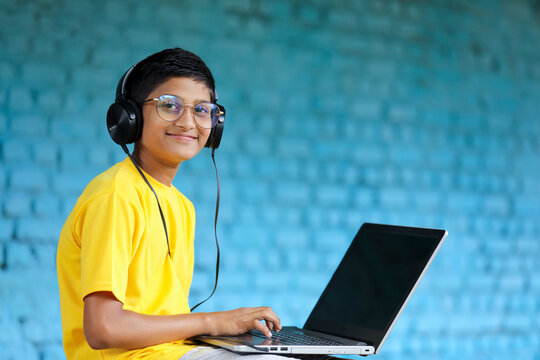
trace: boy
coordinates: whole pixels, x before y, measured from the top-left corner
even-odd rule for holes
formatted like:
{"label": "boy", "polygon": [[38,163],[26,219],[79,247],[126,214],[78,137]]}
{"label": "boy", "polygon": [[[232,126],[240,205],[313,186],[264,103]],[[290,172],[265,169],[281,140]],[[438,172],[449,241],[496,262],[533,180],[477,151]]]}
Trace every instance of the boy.
{"label": "boy", "polygon": [[[199,56],[176,47],[153,54],[136,65],[125,79],[121,95],[130,101],[141,128],[136,136],[133,154],[96,177],[88,184],[65,223],[59,239],[57,262],[63,330],[64,347],[68,359],[178,359],[195,348],[183,340],[199,334],[236,335],[256,328],[269,336],[271,329],[281,329],[279,317],[268,307],[244,308],[216,313],[189,313],[188,296],[193,270],[193,248],[195,215],[192,203],[171,184],[181,163],[196,156],[206,143],[215,122],[207,113],[215,110],[215,84],[211,73]],[[225,356],[225,351],[201,347],[185,357],[200,358],[203,353]],[[228,352],[227,356],[239,356]]]}

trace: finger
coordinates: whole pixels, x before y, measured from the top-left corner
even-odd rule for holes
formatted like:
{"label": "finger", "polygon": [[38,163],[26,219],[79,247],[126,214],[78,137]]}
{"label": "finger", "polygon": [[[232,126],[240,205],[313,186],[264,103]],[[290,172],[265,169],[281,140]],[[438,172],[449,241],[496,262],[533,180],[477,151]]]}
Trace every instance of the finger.
{"label": "finger", "polygon": [[263,307],[263,312],[265,316],[264,318],[267,323],[271,321],[272,325],[271,329],[278,331],[281,329],[281,323],[279,318],[275,313],[270,307]]}
{"label": "finger", "polygon": [[258,330],[263,333],[266,337],[271,338],[272,336],[272,335],[268,327],[264,325],[261,321],[255,320],[254,324],[254,328]]}
{"label": "finger", "polygon": [[266,325],[270,330],[274,330],[274,323],[268,320],[265,320]]}

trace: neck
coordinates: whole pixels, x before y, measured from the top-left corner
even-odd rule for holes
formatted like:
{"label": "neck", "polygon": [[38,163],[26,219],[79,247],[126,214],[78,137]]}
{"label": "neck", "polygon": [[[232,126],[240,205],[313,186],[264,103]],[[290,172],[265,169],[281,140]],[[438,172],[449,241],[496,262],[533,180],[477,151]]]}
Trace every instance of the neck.
{"label": "neck", "polygon": [[178,170],[180,163],[167,163],[160,160],[152,156],[147,155],[144,151],[140,151],[139,147],[135,146],[132,156],[137,163],[141,168],[143,170],[153,178],[163,184],[167,186],[171,186],[173,180]]}

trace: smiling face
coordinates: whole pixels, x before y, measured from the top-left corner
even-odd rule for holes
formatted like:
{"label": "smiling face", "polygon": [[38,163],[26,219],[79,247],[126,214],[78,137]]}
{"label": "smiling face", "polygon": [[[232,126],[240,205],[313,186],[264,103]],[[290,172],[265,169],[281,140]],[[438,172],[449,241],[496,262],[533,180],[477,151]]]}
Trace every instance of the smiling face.
{"label": "smiling face", "polygon": [[[145,163],[151,163],[171,168],[177,168],[181,162],[193,158],[204,146],[212,129],[200,128],[194,120],[192,107],[186,106],[182,115],[176,120],[171,122],[163,120],[157,113],[155,100],[142,104],[143,125],[142,136],[135,144],[137,156]],[[180,97],[187,104],[194,104],[211,101],[210,91],[205,84],[186,77],[173,77],[163,83],[150,92],[146,99],[156,98],[162,95],[174,95]]]}

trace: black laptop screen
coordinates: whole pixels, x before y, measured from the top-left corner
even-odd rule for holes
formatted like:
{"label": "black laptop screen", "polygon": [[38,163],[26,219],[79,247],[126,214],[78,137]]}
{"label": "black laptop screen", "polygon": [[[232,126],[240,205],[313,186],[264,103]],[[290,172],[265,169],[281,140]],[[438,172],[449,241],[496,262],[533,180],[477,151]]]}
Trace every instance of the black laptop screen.
{"label": "black laptop screen", "polygon": [[395,317],[399,312],[444,235],[444,230],[423,229],[371,224],[364,224],[361,228],[305,324],[304,328],[333,334],[366,342],[376,347],[380,344]]}

